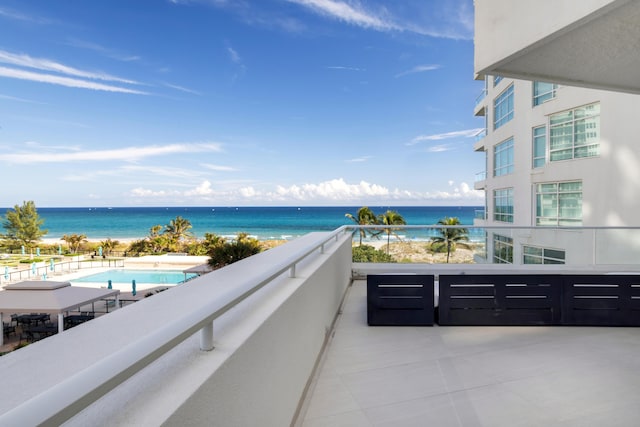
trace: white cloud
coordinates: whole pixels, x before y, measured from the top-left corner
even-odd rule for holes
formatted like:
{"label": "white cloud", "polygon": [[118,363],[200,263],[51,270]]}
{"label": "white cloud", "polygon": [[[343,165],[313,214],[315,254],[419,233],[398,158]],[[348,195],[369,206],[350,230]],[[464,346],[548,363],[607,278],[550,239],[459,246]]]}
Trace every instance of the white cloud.
{"label": "white cloud", "polygon": [[484,199],[484,192],[473,190],[467,183],[461,183],[457,186],[451,181],[449,191],[420,192],[398,189],[390,190],[384,186],[363,181],[356,183],[345,182],[343,178],[339,178],[318,183],[309,183],[286,186],[278,185],[273,189],[260,190],[252,186],[247,186],[234,189],[227,189],[215,190],[213,184],[206,180],[195,186],[185,191],[167,190],[155,190],[138,187],[130,191],[130,195],[136,197],[144,197],[152,203],[170,200],[179,200],[191,203],[206,202],[251,204],[277,204],[281,205],[310,204],[393,204],[402,203],[413,204],[452,203],[471,204],[482,203]]}
{"label": "white cloud", "polygon": [[477,128],[475,129],[471,129],[438,134],[428,135],[421,135],[414,138],[408,143],[405,145],[414,145],[421,142],[428,141],[438,141],[447,139],[458,138],[473,138],[484,129],[480,128]]}
{"label": "white cloud", "polygon": [[451,148],[451,146],[446,144],[440,144],[442,145],[437,145],[430,147],[425,151],[429,152],[436,153],[449,151]]}
{"label": "white cloud", "polygon": [[31,152],[8,154],[0,154],[0,161],[6,161],[12,163],[28,164],[37,163],[54,163],[84,161],[110,161],[114,160],[129,161],[133,161],[148,157],[169,155],[183,153],[206,152],[221,152],[221,144],[215,143],[192,143],[190,144],[181,144],[155,145],[143,147],[127,147],[116,149],[106,150],[78,151],[65,153],[49,152]]}
{"label": "white cloud", "polygon": [[235,50],[231,47],[227,47],[227,50],[229,54],[231,61],[237,64],[241,64],[242,62],[241,58],[237,51]]}
{"label": "white cloud", "polygon": [[187,93],[188,93],[201,96],[203,94],[202,93],[185,87],[165,82],[161,83],[167,87],[173,89]]}
{"label": "white cloud", "polygon": [[347,163],[356,163],[365,162],[372,158],[370,157],[372,156],[365,156],[356,158],[346,160]]}
{"label": "white cloud", "polygon": [[25,54],[14,54],[0,49],[0,62],[17,66],[36,69],[44,71],[51,71],[70,76],[93,80],[98,80],[115,82],[129,84],[139,84],[138,82],[109,75],[105,73],[99,73],[84,71],[71,67],[43,58],[34,58]]}
{"label": "white cloud", "polygon": [[42,83],[46,83],[70,87],[112,92],[127,93],[132,94],[147,95],[148,93],[142,91],[90,81],[48,74],[39,73],[4,67],[0,67],[0,77],[5,77],[38,82]]}
{"label": "white cloud", "polygon": [[161,190],[162,191],[153,191],[148,189],[140,188],[136,188],[131,190],[130,194],[135,197],[140,197],[149,198],[151,197],[156,198],[160,198],[168,196],[172,194],[172,193]]}
{"label": "white cloud", "polygon": [[[463,4],[455,10],[439,11],[429,10],[432,23],[426,22],[428,17],[424,15],[426,7],[422,6],[419,9],[403,13],[408,17],[402,20],[392,15],[387,8],[406,9],[404,2],[399,2],[404,7],[398,7],[392,3],[388,3],[386,7],[380,7],[375,11],[365,7],[359,1],[327,0],[286,0],[305,7],[320,15],[328,17],[353,25],[368,29],[386,32],[409,32],[430,37],[457,39],[473,39],[473,30],[468,24],[474,20],[468,16],[473,16]],[[449,5],[443,5],[433,2],[432,10],[437,5],[438,9],[448,9]],[[443,22],[441,16],[453,16],[453,19]]]}
{"label": "white cloud", "polygon": [[0,99],[4,99],[12,101],[22,102],[25,103],[40,104],[44,105],[44,103],[31,100],[22,98],[5,95],[0,94]]}
{"label": "white cloud", "polygon": [[328,66],[325,68],[335,70],[355,71],[365,71],[365,69],[358,68],[354,67],[342,66]]}
{"label": "white cloud", "polygon": [[384,31],[393,30],[400,30],[397,26],[383,16],[377,15],[364,9],[357,4],[351,5],[342,1],[332,0],[288,0],[289,2],[298,4],[309,8],[320,14],[334,18],[347,23],[366,28],[371,28]]}
{"label": "white cloud", "polygon": [[206,164],[201,164],[201,166],[207,169],[215,171],[224,172],[232,172],[237,171],[237,169],[232,167],[220,165]]}
{"label": "white cloud", "polygon": [[418,65],[409,70],[399,73],[394,76],[397,78],[402,77],[411,74],[420,73],[439,69],[442,66],[438,65]]}
{"label": "white cloud", "polygon": [[203,181],[200,185],[195,188],[191,190],[189,190],[184,193],[186,197],[201,196],[210,196],[214,194],[214,192],[209,181]]}

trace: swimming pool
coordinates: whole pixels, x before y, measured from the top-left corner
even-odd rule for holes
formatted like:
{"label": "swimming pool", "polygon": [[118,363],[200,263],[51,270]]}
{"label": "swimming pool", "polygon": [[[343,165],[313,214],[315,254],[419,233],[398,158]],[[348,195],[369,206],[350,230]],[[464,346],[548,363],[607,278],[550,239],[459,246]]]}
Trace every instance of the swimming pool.
{"label": "swimming pool", "polygon": [[[106,284],[110,280],[114,283],[124,283],[131,284],[132,280],[136,280],[136,283],[143,283],[163,285],[175,285],[184,281],[186,276],[183,272],[174,270],[137,270],[115,269],[71,280],[71,282],[82,283],[92,283],[101,282]],[[190,273],[186,275],[187,280],[198,275]]]}

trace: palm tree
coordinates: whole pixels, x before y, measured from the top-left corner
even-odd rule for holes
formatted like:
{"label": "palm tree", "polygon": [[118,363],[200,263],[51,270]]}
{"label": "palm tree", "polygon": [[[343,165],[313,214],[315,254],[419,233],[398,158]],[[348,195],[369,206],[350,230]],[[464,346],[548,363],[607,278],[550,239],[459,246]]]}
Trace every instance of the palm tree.
{"label": "palm tree", "polygon": [[87,241],[86,238],[87,236],[83,234],[71,234],[69,235],[63,235],[61,239],[66,242],[69,246],[71,253],[77,253],[79,247],[82,243]]}
{"label": "palm tree", "polygon": [[154,225],[156,226],[152,226],[149,231],[149,239],[152,239],[159,236],[163,228],[163,226],[161,225]]}
{"label": "palm tree", "polygon": [[[364,206],[359,209],[358,210],[355,216],[349,213],[345,214],[345,217],[349,218],[354,221],[358,225],[373,225],[377,224],[378,219],[372,210],[368,207]],[[362,246],[362,241],[363,237],[366,237],[367,230],[363,228],[359,228],[359,246]]]}
{"label": "palm tree", "polygon": [[230,242],[219,241],[220,244],[214,245],[209,251],[210,260],[207,263],[215,269],[221,268],[225,266],[241,260],[250,256],[260,253],[262,249],[258,240],[247,235],[247,233],[239,233],[236,239]]}
{"label": "palm tree", "polygon": [[116,240],[115,241],[110,238],[108,238],[105,240],[100,242],[100,244],[104,251],[106,256],[109,256],[111,252],[116,246],[120,244],[120,242]]}
{"label": "palm tree", "polygon": [[192,236],[192,233],[188,230],[192,228],[190,221],[178,215],[176,218],[172,220],[166,225],[165,229],[165,233],[169,235],[171,239],[175,242],[177,242],[184,238]]}
{"label": "palm tree", "polygon": [[[447,263],[449,263],[451,248],[457,243],[464,241],[468,241],[468,229],[464,228],[439,228],[438,231],[441,236],[432,237],[432,241],[435,243],[442,243],[446,244],[447,250]],[[446,217],[438,221],[437,225],[442,225],[457,226],[461,224],[457,217]]]}
{"label": "palm tree", "polygon": [[[406,222],[402,216],[398,212],[389,210],[383,214],[378,217],[378,223],[381,224],[390,226],[401,225],[406,225]],[[400,238],[394,230],[394,228],[389,227],[382,229],[387,235],[387,254],[389,254],[390,240],[390,235],[393,234]]]}

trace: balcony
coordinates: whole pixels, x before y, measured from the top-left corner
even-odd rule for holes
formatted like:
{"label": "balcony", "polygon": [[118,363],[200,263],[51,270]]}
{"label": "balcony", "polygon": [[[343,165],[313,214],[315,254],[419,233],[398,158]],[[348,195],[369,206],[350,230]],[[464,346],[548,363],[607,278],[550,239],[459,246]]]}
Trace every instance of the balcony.
{"label": "balcony", "polygon": [[[636,93],[640,93],[640,77],[635,71],[640,65],[640,61],[635,54],[640,33],[640,28],[636,23],[640,21],[640,3],[633,1],[605,0],[582,2],[559,0],[543,4],[539,2],[527,2],[522,4],[508,0],[479,0],[474,3],[475,9],[474,68],[479,77],[486,75],[502,75],[517,79],[548,81],[568,85]],[[506,19],[496,19],[497,11]]]}
{"label": "balcony", "polygon": [[[487,250],[484,236],[495,232],[514,239],[514,261],[520,257],[518,244],[534,242],[553,246],[571,239],[575,253],[567,251],[566,265],[382,264],[351,264],[352,228],[345,227],[329,233],[313,233],[131,305],[77,327],[0,357],[0,373],[4,384],[0,408],[0,425],[19,425],[145,425],[223,425],[334,425],[413,424],[431,421],[435,425],[510,425],[526,416],[535,424],[583,423],[610,420],[622,425],[634,423],[640,387],[627,376],[638,368],[634,329],[579,327],[366,327],[366,293],[362,278],[371,273],[439,273],[470,274],[480,271],[514,271],[529,274],[551,271],[637,272],[639,229],[497,227],[493,229],[464,226],[478,252]],[[396,230],[407,241],[422,242],[439,233],[440,226],[404,226]]]}
{"label": "balcony", "polygon": [[476,135],[474,141],[474,151],[485,151],[485,145],[484,141],[487,135],[487,132],[486,127],[485,129]]}
{"label": "balcony", "polygon": [[486,170],[475,174],[474,183],[474,189],[478,190],[482,190],[485,188],[486,184]]}
{"label": "balcony", "polygon": [[476,97],[474,111],[474,116],[485,116],[486,111],[485,113],[486,106],[483,102],[487,94],[487,91],[484,87],[480,94]]}

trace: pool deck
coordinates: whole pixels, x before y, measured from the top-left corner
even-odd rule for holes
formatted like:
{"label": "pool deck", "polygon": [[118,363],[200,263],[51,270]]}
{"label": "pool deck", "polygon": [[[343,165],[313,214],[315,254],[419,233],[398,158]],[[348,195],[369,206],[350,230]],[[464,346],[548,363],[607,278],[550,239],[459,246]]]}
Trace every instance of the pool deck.
{"label": "pool deck", "polygon": [[[209,258],[208,256],[147,256],[136,258],[125,258],[124,269],[136,270],[140,270],[144,269],[149,270],[173,270],[181,272],[189,268],[205,264]],[[168,288],[174,286],[169,284],[145,283],[141,282],[136,284],[137,291],[135,297],[132,293],[131,284],[114,283],[112,288],[121,290],[119,297],[120,301],[127,303],[132,303],[138,300],[144,299],[150,293],[154,293]],[[98,268],[90,268],[77,270],[70,273],[56,274],[49,277],[49,280],[58,281],[72,281],[80,277],[91,275],[113,269],[113,267],[100,267]],[[0,347],[0,352],[5,352],[13,350],[16,345],[20,342],[20,330],[17,333],[5,338],[4,345]],[[103,282],[89,282],[74,285],[72,286],[93,287],[103,288],[107,285]],[[88,305],[80,308],[78,311],[92,311],[92,306]],[[96,318],[107,313],[101,312],[95,311]]]}

